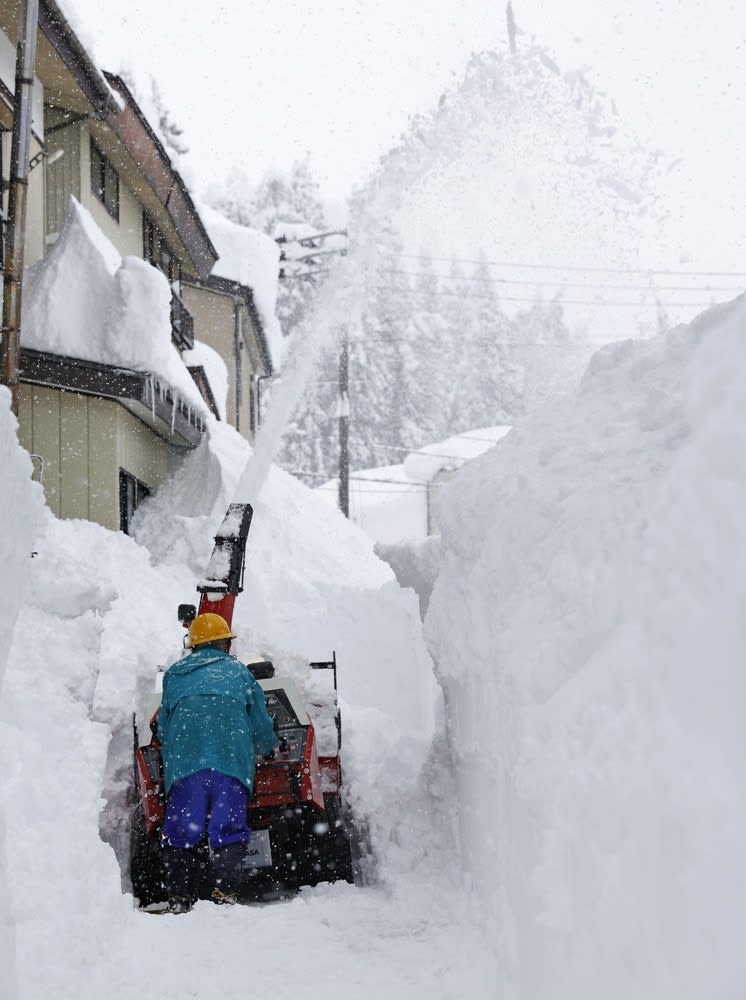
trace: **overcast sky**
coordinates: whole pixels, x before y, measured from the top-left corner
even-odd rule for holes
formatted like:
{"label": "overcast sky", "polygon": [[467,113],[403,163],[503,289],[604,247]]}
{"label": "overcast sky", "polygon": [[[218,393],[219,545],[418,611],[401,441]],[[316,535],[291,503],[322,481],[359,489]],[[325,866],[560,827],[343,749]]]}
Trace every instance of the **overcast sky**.
{"label": "overcast sky", "polygon": [[[445,88],[457,81],[471,52],[506,44],[505,5],[499,0],[260,0],[171,5],[144,0],[64,0],[77,28],[105,68],[152,71],[192,150],[191,169],[202,184],[240,162],[252,178],[308,153],[327,194],[343,197],[352,185],[363,180],[415,113],[427,110]],[[681,147],[693,160],[717,171],[719,185],[732,183],[740,198],[743,159],[746,13],[742,0],[607,0],[567,0],[560,5],[540,0],[514,0],[515,17],[525,39],[536,38],[553,50],[563,69],[588,67],[592,80],[615,96],[621,115],[639,136],[670,148]]]}

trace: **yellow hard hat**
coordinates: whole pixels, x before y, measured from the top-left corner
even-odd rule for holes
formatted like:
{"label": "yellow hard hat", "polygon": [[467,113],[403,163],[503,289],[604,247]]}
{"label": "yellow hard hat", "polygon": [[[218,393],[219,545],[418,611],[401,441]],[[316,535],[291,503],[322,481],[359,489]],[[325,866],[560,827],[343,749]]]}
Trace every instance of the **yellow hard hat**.
{"label": "yellow hard hat", "polygon": [[192,622],[189,628],[187,648],[193,648],[214,641],[224,639],[232,639],[237,638],[231,631],[225,619],[216,613],[204,613],[196,617]]}

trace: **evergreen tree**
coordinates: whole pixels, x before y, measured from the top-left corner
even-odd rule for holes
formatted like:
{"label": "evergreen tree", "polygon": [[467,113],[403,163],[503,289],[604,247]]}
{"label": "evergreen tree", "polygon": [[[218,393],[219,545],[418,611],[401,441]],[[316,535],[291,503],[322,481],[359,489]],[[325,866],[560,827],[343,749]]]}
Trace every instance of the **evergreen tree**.
{"label": "evergreen tree", "polygon": [[183,130],[173,119],[170,111],[165,104],[156,80],[151,77],[151,96],[157,119],[158,131],[167,148],[178,156],[182,156],[189,152],[189,148],[185,143]]}
{"label": "evergreen tree", "polygon": [[475,427],[513,422],[522,410],[521,368],[516,358],[515,329],[501,309],[496,283],[491,268],[481,254],[480,261],[473,271],[462,301],[461,316],[461,351],[457,368],[457,377],[461,387],[460,405],[453,412],[454,424],[452,431],[460,431]]}
{"label": "evergreen tree", "polygon": [[440,291],[440,280],[430,257],[424,254],[420,258],[418,272],[414,284],[414,293],[410,298],[411,303],[409,324],[405,332],[405,365],[408,389],[408,426],[404,435],[408,442],[417,446],[443,437],[447,432],[453,387],[452,365],[454,356],[453,337],[444,308],[445,295]]}
{"label": "evergreen tree", "polygon": [[561,301],[558,297],[546,302],[538,298],[529,308],[516,314],[513,321],[519,340],[519,356],[524,380],[522,406],[523,411],[528,412],[540,405],[552,396],[565,390],[579,377],[587,362],[591,352],[591,347],[585,336],[577,330],[572,335],[565,321]]}
{"label": "evergreen tree", "polygon": [[366,248],[371,257],[362,311],[360,329],[350,342],[350,372],[356,383],[351,398],[350,456],[354,467],[398,463],[401,459],[400,449],[404,447],[407,403],[406,364],[404,333],[408,320],[410,279],[394,266],[395,255],[401,253],[402,248],[399,234],[390,223],[384,221],[377,234],[371,236],[372,247]]}

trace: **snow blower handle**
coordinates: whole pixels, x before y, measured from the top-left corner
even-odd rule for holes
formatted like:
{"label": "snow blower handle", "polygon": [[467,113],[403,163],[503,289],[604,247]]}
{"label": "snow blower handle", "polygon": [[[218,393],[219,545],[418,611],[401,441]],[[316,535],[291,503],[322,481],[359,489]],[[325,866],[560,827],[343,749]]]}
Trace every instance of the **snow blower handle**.
{"label": "snow blower handle", "polygon": [[[283,753],[287,751],[288,745],[285,735],[278,731],[276,713],[272,712],[269,713],[272,720],[274,731],[277,739],[279,752]],[[275,755],[275,751],[274,748],[267,756],[266,754],[264,760],[273,760]]]}

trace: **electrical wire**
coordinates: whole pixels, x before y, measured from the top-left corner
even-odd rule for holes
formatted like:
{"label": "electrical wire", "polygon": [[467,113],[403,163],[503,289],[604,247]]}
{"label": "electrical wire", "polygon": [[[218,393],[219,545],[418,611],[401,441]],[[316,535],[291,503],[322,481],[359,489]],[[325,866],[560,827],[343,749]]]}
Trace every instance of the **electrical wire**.
{"label": "electrical wire", "polygon": [[[591,282],[565,282],[561,280],[534,280],[491,277],[491,282],[495,284],[522,285],[536,287],[554,286],[560,288],[568,288],[592,290],[597,289],[621,290],[654,292],[667,291],[702,292],[743,292],[743,286],[708,286],[698,288],[684,285],[634,285],[619,283]],[[433,277],[452,283],[465,282],[483,282],[482,278],[473,275],[460,277],[433,272]],[[396,269],[384,269],[379,273],[412,278],[424,277],[423,271],[404,271]],[[431,290],[417,289],[418,294],[425,296],[433,294]]]}
{"label": "electrical wire", "polygon": [[707,277],[739,277],[746,278],[746,272],[742,272],[726,270],[712,271],[693,271],[682,269],[638,269],[575,265],[524,263],[505,261],[494,261],[490,260],[432,256],[420,254],[401,254],[388,254],[386,259],[406,259],[432,261],[461,264],[479,264],[488,266],[563,271],[616,274],[645,275],[659,275],[672,276],[681,275]]}
{"label": "electrical wire", "polygon": [[[561,298],[557,300],[560,305],[612,306],[653,307],[663,306],[667,308],[706,308],[714,304],[712,301],[706,303],[690,302],[663,302],[628,301],[620,302],[605,300],[578,300]],[[493,296],[469,293],[466,297],[462,292],[435,291],[429,294],[440,296],[466,298],[471,301],[477,299],[499,302],[527,303],[536,304],[538,299],[530,297]],[[422,294],[413,288],[402,288],[395,286],[375,286],[378,291],[393,291],[402,294],[418,295]],[[708,291],[705,289],[695,289],[691,291]]]}
{"label": "electrical wire", "polygon": [[[403,481],[390,478],[380,478],[365,476],[361,476],[349,475],[349,482],[391,484],[406,488],[413,487],[427,487],[429,483],[411,480]],[[320,478],[326,480],[333,478],[323,473],[314,473],[301,470],[284,470],[295,476],[303,476],[311,478]],[[337,488],[335,487],[324,487],[327,488]]]}

